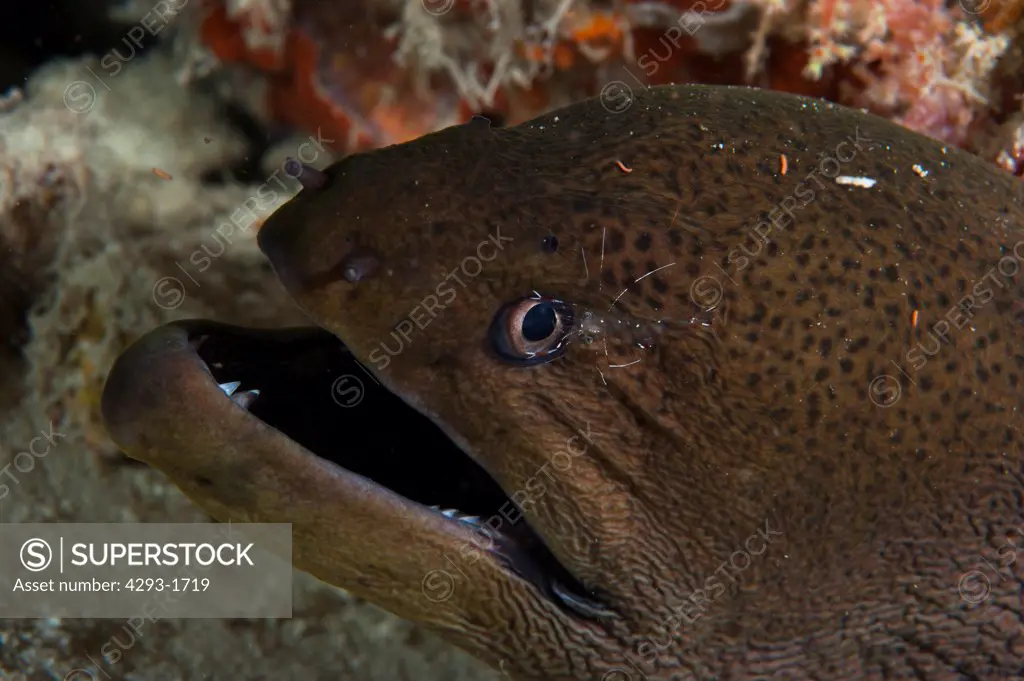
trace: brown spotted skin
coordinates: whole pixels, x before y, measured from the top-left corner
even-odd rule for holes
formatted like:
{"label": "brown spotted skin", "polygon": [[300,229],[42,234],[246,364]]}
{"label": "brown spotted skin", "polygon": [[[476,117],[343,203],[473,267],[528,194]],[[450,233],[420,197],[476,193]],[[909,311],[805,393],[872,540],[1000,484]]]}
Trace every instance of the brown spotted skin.
{"label": "brown spotted skin", "polygon": [[[438,422],[524,504],[527,518],[561,561],[616,614],[594,624],[498,582],[482,586],[487,597],[422,607],[459,609],[442,635],[518,677],[530,679],[829,679],[1007,679],[1021,673],[1024,645],[1022,474],[1024,337],[1018,257],[1024,256],[1024,187],[983,161],[858,111],[762,90],[688,86],[642,91],[632,103],[588,101],[508,130],[475,123],[339,162],[323,192],[308,190],[272,217],[259,237],[282,280],[313,319],[342,339],[391,389]],[[604,322],[590,344],[575,336],[560,360],[528,368],[500,362],[489,349],[488,328],[501,306],[535,292],[556,297]],[[348,258],[379,258],[377,272],[353,284],[343,277]],[[581,456],[564,457],[567,439],[589,427],[592,442]],[[636,347],[639,336],[614,320],[658,330],[653,347]],[[396,355],[393,328],[412,314],[417,324]],[[955,313],[971,297],[970,320]],[[783,215],[769,230],[761,220]]]}

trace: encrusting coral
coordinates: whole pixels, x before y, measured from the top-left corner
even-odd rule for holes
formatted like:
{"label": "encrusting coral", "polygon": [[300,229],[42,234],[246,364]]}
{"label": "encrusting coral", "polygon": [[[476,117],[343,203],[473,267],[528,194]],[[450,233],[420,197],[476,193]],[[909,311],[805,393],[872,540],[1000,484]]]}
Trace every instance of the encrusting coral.
{"label": "encrusting coral", "polygon": [[[115,77],[103,76],[97,63],[54,62],[34,73],[22,102],[0,116],[0,235],[9,252],[0,263],[0,271],[30,290],[32,304],[26,321],[32,337],[22,350],[27,364],[30,392],[40,401],[36,413],[81,427],[96,445],[107,442],[99,427],[98,399],[106,371],[126,344],[157,324],[181,316],[226,316],[248,323],[277,324],[282,310],[291,309],[282,296],[279,310],[269,313],[266,300],[278,292],[255,245],[254,232],[231,224],[231,219],[254,193],[254,189],[231,181],[211,182],[208,174],[231,166],[245,153],[246,145],[224,119],[213,101],[165,78],[176,66],[160,53],[140,59]],[[263,219],[295,189],[284,183],[273,205],[258,206],[258,219]],[[331,156],[321,151],[319,163],[326,163]]]}
{"label": "encrusting coral", "polygon": [[[212,2],[204,10],[202,42],[223,61],[248,63],[270,73],[274,116],[300,127],[332,124],[340,132],[357,129],[351,136],[339,134],[347,151],[407,140],[482,109],[501,111],[512,123],[579,97],[596,94],[626,70],[634,86],[669,82],[742,83],[828,98],[841,103],[866,108],[925,134],[976,151],[989,148],[992,138],[1011,140],[1013,132],[999,128],[1021,106],[1017,98],[1024,89],[1019,71],[1021,0],[614,0],[539,0],[532,2],[485,0],[347,0],[343,2],[308,0],[255,0]],[[419,86],[415,98],[406,97],[411,82]]]}

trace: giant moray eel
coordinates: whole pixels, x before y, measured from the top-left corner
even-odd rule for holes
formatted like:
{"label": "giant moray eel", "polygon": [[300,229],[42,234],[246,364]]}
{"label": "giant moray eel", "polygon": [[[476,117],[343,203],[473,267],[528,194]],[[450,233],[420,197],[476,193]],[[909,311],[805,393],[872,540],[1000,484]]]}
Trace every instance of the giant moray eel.
{"label": "giant moray eel", "polygon": [[[1022,429],[1024,185],[981,160],[858,111],[793,96],[751,89],[687,86],[587,101],[508,129],[478,119],[404,144],[346,158],[322,172],[305,169],[303,190],[265,223],[258,240],[282,282],[320,329],[253,332],[206,322],[174,323],[140,339],[114,366],[102,400],[109,431],[125,452],[159,469],[216,519],[291,522],[296,566],[432,630],[518,679],[690,679],[1008,679],[1020,673],[1024,658]],[[359,388],[355,375],[379,404],[347,409]]]}

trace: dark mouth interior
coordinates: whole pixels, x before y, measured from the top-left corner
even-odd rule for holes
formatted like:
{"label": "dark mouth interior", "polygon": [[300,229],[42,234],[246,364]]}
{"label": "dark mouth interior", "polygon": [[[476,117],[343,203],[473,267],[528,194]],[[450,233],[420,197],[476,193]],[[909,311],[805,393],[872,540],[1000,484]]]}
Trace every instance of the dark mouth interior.
{"label": "dark mouth interior", "polygon": [[550,594],[556,584],[560,602],[575,593],[584,605],[594,597],[558,562],[494,479],[447,437],[434,423],[378,384],[337,338],[316,328],[260,331],[217,325],[206,325],[192,330],[190,339],[218,383],[241,381],[235,395],[254,390],[260,391],[248,411],[316,454],[422,505],[457,510],[460,516],[478,516],[481,528],[492,518],[500,518],[495,548],[510,567]]}

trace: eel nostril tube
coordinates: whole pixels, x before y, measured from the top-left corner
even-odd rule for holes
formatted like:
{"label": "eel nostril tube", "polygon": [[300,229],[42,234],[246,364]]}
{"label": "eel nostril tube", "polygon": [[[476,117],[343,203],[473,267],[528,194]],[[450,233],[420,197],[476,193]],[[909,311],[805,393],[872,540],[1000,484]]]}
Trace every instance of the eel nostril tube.
{"label": "eel nostril tube", "polygon": [[327,184],[328,178],[324,172],[312,167],[293,158],[288,158],[284,165],[284,170],[286,174],[297,179],[304,189],[315,190],[323,188]]}

